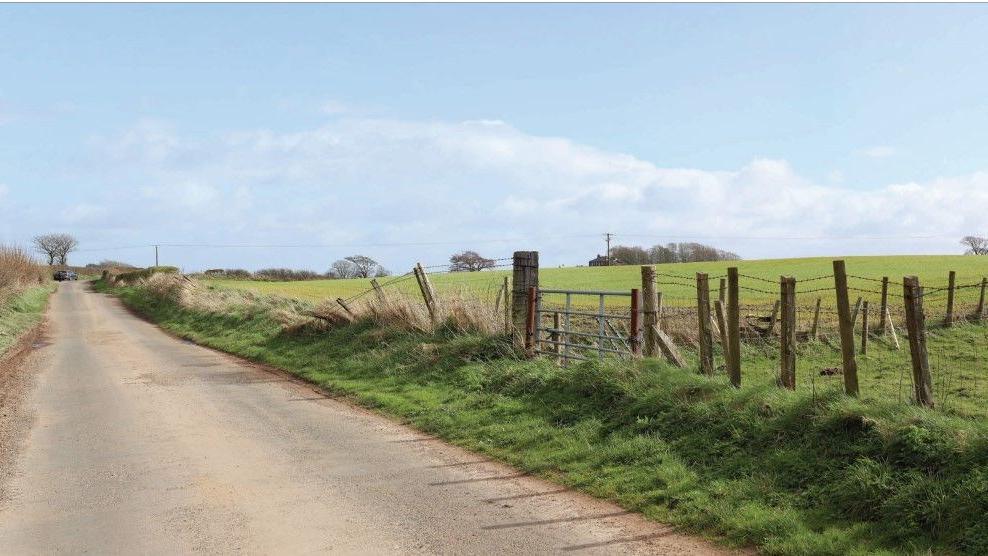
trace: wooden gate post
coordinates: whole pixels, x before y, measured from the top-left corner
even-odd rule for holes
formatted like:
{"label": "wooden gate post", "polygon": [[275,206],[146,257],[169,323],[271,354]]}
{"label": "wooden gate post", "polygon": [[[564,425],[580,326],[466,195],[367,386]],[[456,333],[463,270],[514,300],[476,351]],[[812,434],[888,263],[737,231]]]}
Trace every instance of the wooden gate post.
{"label": "wooden gate post", "polygon": [[914,395],[917,403],[927,407],[934,407],[934,402],[926,341],[925,318],[922,303],[923,291],[916,276],[906,276],[903,280],[904,300],[906,315],[906,324],[909,341],[913,372]]}
{"label": "wooden gate post", "polygon": [[864,301],[862,308],[862,321],[861,344],[861,354],[866,355],[867,353],[869,332],[869,324],[868,320],[869,314],[869,301]]}
{"label": "wooden gate post", "polygon": [[956,272],[952,270],[949,271],[948,282],[947,303],[946,314],[944,322],[944,327],[951,327],[954,319],[954,306],[955,290]]}
{"label": "wooden gate post", "polygon": [[653,326],[658,328],[658,298],[655,281],[655,266],[643,265],[641,269],[643,317],[643,355],[647,357],[654,357],[660,352]]}
{"label": "wooden gate post", "polygon": [[426,272],[420,263],[416,263],[414,272],[430,317],[430,322],[435,326],[437,319],[437,310],[435,297],[433,288]]}
{"label": "wooden gate post", "polygon": [[976,317],[979,320],[984,320],[986,316],[986,307],[985,305],[986,289],[988,289],[988,277],[983,277],[981,284],[980,292],[979,301],[977,308]]}
{"label": "wooden gate post", "polygon": [[516,251],[513,257],[513,272],[511,302],[511,311],[514,334],[515,345],[523,345],[526,320],[529,288],[539,286],[538,274],[539,264],[537,251]]}
{"label": "wooden gate post", "polygon": [[712,375],[714,371],[713,352],[713,343],[709,295],[709,279],[707,273],[697,273],[696,277],[698,333],[699,337],[699,356],[700,370],[703,374]]}
{"label": "wooden gate post", "polygon": [[842,369],[845,391],[848,395],[855,396],[859,395],[859,390],[855,352],[853,325],[848,293],[846,269],[844,260],[834,260],[833,264],[841,344],[842,360]]}
{"label": "wooden gate post", "polygon": [[793,391],[796,386],[796,306],[795,292],[796,282],[795,277],[788,277],[782,276],[780,280],[780,297],[781,313],[780,336],[780,385]]}
{"label": "wooden gate post", "polygon": [[887,329],[886,322],[887,324],[888,292],[888,285],[889,281],[887,276],[883,276],[881,288],[881,296],[879,314],[879,328],[882,332],[882,336],[887,333]]}
{"label": "wooden gate post", "polygon": [[534,352],[537,348],[535,342],[537,322],[537,313],[536,309],[538,290],[533,286],[529,288],[527,295],[525,330],[525,345],[526,353],[529,357],[534,356]]}
{"label": "wooden gate post", "polygon": [[641,308],[640,301],[640,290],[636,288],[631,290],[631,306],[629,340],[629,346],[634,357],[641,357],[641,329],[640,312]]}
{"label": "wooden gate post", "polygon": [[729,267],[728,272],[728,318],[727,327],[729,331],[729,347],[727,361],[727,368],[732,386],[739,388],[741,384],[740,323],[739,290],[739,279],[737,267]]}

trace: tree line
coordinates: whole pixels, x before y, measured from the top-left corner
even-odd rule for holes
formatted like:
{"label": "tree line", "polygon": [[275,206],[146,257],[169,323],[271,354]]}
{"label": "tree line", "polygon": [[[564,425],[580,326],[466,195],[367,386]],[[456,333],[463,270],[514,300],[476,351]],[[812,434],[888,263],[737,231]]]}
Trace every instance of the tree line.
{"label": "tree line", "polygon": [[616,246],[611,248],[611,265],[630,265],[676,263],[716,261],[741,260],[739,256],[732,252],[718,249],[714,247],[694,242],[682,242],[680,243],[669,243],[665,245],[656,245],[646,248],[635,246]]}

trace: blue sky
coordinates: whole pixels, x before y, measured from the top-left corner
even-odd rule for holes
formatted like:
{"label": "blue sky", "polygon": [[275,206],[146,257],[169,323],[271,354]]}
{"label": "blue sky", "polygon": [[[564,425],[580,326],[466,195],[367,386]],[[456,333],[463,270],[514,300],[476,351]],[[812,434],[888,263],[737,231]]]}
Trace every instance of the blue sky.
{"label": "blue sky", "polygon": [[336,258],[361,251],[399,271],[413,262],[441,263],[453,250],[472,247],[496,257],[524,248],[539,248],[548,264],[580,264],[602,249],[597,233],[616,231],[620,243],[648,244],[693,238],[737,251],[746,257],[879,253],[959,252],[959,235],[988,232],[983,216],[988,209],[988,7],[975,5],[2,5],[0,10],[0,242],[24,244],[35,234],[51,230],[74,232],[83,243],[75,262],[111,257],[147,264],[151,249],[103,249],[153,244],[325,245],[317,248],[164,248],[164,260],[190,269],[224,266],[303,266],[323,271]]}

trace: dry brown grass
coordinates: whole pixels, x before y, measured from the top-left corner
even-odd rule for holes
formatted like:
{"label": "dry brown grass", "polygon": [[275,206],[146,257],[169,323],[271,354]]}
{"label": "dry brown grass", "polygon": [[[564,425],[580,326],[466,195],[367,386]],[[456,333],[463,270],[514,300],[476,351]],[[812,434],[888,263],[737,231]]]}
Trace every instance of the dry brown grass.
{"label": "dry brown grass", "polygon": [[116,285],[134,285],[144,288],[156,297],[169,300],[186,308],[213,314],[234,313],[265,314],[280,324],[285,331],[315,330],[344,325],[357,321],[369,320],[378,325],[416,331],[430,331],[443,326],[462,332],[498,333],[504,329],[503,315],[490,303],[459,293],[447,293],[439,295],[437,315],[434,322],[421,299],[391,292],[382,300],[371,296],[348,305],[352,313],[348,313],[333,299],[316,304],[303,300],[278,296],[258,294],[247,290],[216,288],[200,281],[176,274],[155,273],[149,277],[130,282],[116,281]]}
{"label": "dry brown grass", "polygon": [[47,267],[41,265],[26,251],[17,247],[0,245],[0,303],[6,302],[10,297],[31,286],[43,284],[50,280]]}

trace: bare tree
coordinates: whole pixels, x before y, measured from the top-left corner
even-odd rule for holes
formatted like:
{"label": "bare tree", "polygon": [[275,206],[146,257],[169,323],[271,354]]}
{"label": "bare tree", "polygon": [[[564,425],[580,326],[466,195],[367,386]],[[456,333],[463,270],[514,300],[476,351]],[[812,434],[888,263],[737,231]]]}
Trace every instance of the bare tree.
{"label": "bare tree", "polygon": [[494,267],[496,262],[492,259],[486,258],[474,251],[467,250],[460,253],[455,254],[450,257],[450,271],[454,272],[459,271],[475,272]]}
{"label": "bare tree", "polygon": [[373,259],[367,256],[361,255],[352,255],[336,261],[331,267],[329,273],[340,278],[365,278],[385,276],[389,275],[389,272]]}
{"label": "bare tree", "polygon": [[960,243],[968,248],[965,254],[980,255],[988,255],[988,238],[976,236],[965,236]]}
{"label": "bare tree", "polygon": [[63,233],[48,234],[40,235],[33,238],[33,242],[36,250],[47,257],[49,266],[56,264],[65,265],[67,261],[68,254],[76,249],[78,242],[73,236]]}
{"label": "bare tree", "polygon": [[354,264],[347,260],[343,259],[335,261],[327,274],[333,277],[344,279],[353,278],[357,276],[357,270]]}

